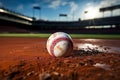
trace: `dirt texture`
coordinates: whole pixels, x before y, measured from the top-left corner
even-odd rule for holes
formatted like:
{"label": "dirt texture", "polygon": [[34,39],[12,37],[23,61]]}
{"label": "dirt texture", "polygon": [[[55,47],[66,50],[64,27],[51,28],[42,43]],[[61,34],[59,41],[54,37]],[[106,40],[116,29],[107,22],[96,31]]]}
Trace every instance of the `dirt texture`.
{"label": "dirt texture", "polygon": [[[119,51],[120,47],[120,40],[98,39],[73,39],[73,43],[74,47],[73,51],[70,56],[66,57],[54,58],[48,54],[46,47],[46,43],[47,39],[45,38],[0,38],[0,80],[120,80],[120,55]],[[98,45],[98,46],[92,48],[88,45],[87,48],[82,48],[78,46],[80,45],[88,43],[86,44]],[[117,48],[118,48],[118,51],[110,52],[109,51],[112,47]],[[100,47],[102,47],[102,50],[99,50]]]}

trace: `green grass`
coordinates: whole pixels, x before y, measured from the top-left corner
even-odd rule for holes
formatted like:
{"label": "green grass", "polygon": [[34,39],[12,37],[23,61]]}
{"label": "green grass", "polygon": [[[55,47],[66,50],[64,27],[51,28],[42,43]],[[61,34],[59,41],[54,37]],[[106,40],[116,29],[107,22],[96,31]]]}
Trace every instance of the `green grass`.
{"label": "green grass", "polygon": [[34,37],[38,38],[36,37],[40,38],[44,38],[45,36],[45,38],[50,36],[50,34],[33,34],[29,33],[31,34],[27,33],[3,33],[5,34],[0,34],[0,37]]}
{"label": "green grass", "polygon": [[89,38],[102,39],[120,39],[120,34],[72,34],[70,35],[74,38]]}
{"label": "green grass", "polygon": [[[120,34],[71,34],[69,35],[73,38],[89,38],[102,39],[120,39]],[[34,34],[30,33],[32,34],[26,33],[2,33],[1,32],[0,37],[30,37],[30,38],[32,37],[35,38],[33,37],[38,38],[47,38],[52,34]]]}

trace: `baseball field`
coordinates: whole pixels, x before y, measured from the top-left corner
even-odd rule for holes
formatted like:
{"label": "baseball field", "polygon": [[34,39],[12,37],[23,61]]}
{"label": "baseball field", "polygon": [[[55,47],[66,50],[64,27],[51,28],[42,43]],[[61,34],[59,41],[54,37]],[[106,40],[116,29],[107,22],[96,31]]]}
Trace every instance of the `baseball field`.
{"label": "baseball field", "polygon": [[14,33],[8,34],[10,33],[6,33],[4,34],[0,34],[0,80],[120,80],[120,75],[119,77],[120,71],[120,35],[114,35],[105,34],[107,35],[101,34],[70,34],[73,40],[73,51],[70,56],[66,57],[56,58],[54,58],[48,54],[46,47],[46,42],[48,38],[51,34],[32,34],[34,33],[28,34],[18,34]]}

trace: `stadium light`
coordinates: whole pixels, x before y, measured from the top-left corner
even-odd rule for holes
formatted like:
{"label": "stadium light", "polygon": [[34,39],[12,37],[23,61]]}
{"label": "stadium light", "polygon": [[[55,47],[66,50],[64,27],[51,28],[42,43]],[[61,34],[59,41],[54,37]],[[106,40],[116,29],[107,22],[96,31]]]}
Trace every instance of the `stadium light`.
{"label": "stadium light", "polygon": [[59,16],[63,17],[67,17],[67,14],[59,14]]}
{"label": "stadium light", "polygon": [[67,14],[59,14],[59,17],[66,17],[67,19]]}
{"label": "stadium light", "polygon": [[38,6],[33,6],[33,18],[35,18],[35,10],[39,10],[40,14],[39,12],[39,17],[41,20],[41,8]]}

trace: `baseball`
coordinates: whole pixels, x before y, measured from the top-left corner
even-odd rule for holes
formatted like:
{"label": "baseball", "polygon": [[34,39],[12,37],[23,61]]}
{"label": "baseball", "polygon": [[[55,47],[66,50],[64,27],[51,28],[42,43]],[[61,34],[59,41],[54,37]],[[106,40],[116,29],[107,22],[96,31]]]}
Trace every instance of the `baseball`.
{"label": "baseball", "polygon": [[67,33],[61,32],[57,32],[53,34],[48,38],[46,46],[49,54],[54,57],[59,57],[66,56],[70,55],[71,51],[72,53],[73,47],[72,39]]}

